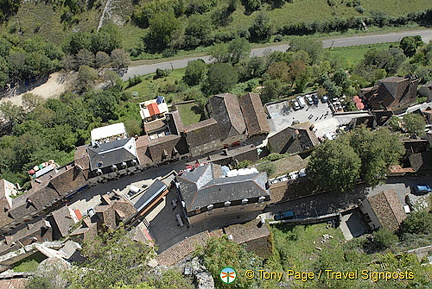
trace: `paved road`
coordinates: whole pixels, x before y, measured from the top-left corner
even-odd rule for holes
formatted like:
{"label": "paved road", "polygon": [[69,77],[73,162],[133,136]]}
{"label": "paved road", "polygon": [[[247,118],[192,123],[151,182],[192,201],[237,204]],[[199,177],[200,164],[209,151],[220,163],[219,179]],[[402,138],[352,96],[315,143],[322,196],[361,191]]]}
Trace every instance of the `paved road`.
{"label": "paved road", "polygon": [[[366,35],[338,38],[323,40],[323,48],[336,47],[353,46],[379,43],[394,42],[400,41],[402,37],[407,36],[420,35],[426,43],[432,40],[432,29],[425,30],[418,30],[404,31],[391,33],[370,35]],[[183,68],[187,66],[188,61],[199,59],[203,59],[207,63],[211,62],[209,55],[201,57],[195,57],[158,63],[149,65],[143,64],[142,65],[130,66],[127,73],[121,79],[126,80],[137,75],[143,75],[155,72],[157,68],[164,69],[173,69]],[[288,44],[281,44],[260,48],[256,48],[251,50],[251,56],[263,56],[265,53],[275,51],[286,51],[288,47]]]}

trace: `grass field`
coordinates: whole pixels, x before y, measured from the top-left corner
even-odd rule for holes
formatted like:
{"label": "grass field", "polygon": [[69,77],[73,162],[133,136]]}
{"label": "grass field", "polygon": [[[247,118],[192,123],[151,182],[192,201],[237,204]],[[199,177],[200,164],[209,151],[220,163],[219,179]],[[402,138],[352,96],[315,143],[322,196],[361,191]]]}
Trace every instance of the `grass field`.
{"label": "grass field", "polygon": [[[345,241],[342,233],[339,228],[330,228],[325,224],[321,224],[306,226],[296,226],[294,227],[281,224],[279,225],[271,226],[273,237],[276,258],[285,270],[293,268],[304,271],[314,267],[321,252],[317,247],[324,249],[342,250],[342,245]],[[328,234],[334,237],[325,243],[321,243],[322,237],[324,234]]]}
{"label": "grass field", "polygon": [[41,262],[47,258],[47,257],[43,255],[43,254],[39,252],[35,254],[26,258],[19,262],[14,266],[13,271],[18,272],[32,272],[36,271],[38,266]]}
{"label": "grass field", "polygon": [[[185,68],[180,69],[176,69],[170,72],[168,76],[162,78],[154,79],[155,73],[150,74],[141,76],[142,82],[135,86],[126,89],[127,92],[134,93],[138,93],[138,99],[141,101],[149,100],[155,97],[159,94],[164,94],[166,98],[169,103],[179,102],[183,100],[178,98],[176,93],[170,93],[169,88],[177,82],[181,81],[182,77],[183,77],[185,72]],[[159,92],[163,91],[167,93]]]}
{"label": "grass field", "polygon": [[347,69],[355,66],[361,61],[368,50],[372,49],[383,50],[387,49],[392,46],[398,46],[398,43],[384,43],[380,44],[366,45],[346,47],[342,47],[327,49],[328,53],[335,58],[340,59],[344,61]]}
{"label": "grass field", "polygon": [[199,122],[201,118],[201,114],[198,111],[199,109],[196,103],[189,103],[185,104],[177,104],[176,107],[180,114],[184,125],[186,126]]}
{"label": "grass field", "polygon": [[[287,25],[300,22],[310,23],[327,19],[367,16],[374,11],[381,11],[392,18],[432,8],[432,2],[428,0],[413,0],[408,3],[404,0],[384,0],[380,1],[370,0],[361,0],[361,5],[365,10],[363,14],[357,12],[354,7],[349,7],[350,0],[296,0],[291,3],[286,3],[280,8],[274,9],[268,4],[264,4],[259,11],[246,15],[244,5],[237,5],[237,9],[229,16],[233,20],[226,26],[214,26],[213,33],[229,33],[245,31],[251,26],[258,13],[263,11],[268,15],[275,30]],[[103,4],[77,15],[78,22],[67,28],[61,21],[62,7],[55,8],[46,1],[36,1],[32,0],[23,2],[17,14],[11,17],[8,22],[0,26],[0,33],[11,31],[15,33],[21,28],[23,37],[30,37],[34,35],[39,35],[56,44],[62,44],[67,36],[74,31],[96,31],[103,8]],[[137,48],[141,46],[143,36],[147,33],[147,29],[142,29],[134,25],[131,20],[133,0],[121,0],[115,7],[114,15],[117,23],[122,23],[121,33],[123,37],[125,49]],[[211,9],[203,15],[210,17],[217,11],[226,6],[227,0],[221,0],[217,6]],[[141,55],[145,58],[160,58],[162,55]],[[191,53],[201,53],[207,49],[199,47]],[[182,16],[182,23],[186,28],[187,22],[187,16]],[[179,54],[189,54],[191,51],[185,51]],[[333,2],[332,7],[327,2]],[[41,27],[37,32],[37,27]]]}

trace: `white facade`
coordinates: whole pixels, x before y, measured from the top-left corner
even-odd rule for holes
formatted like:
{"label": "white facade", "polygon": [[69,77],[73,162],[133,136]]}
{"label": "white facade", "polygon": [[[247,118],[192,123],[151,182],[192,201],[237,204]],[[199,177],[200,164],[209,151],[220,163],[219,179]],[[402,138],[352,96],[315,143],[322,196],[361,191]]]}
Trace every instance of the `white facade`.
{"label": "white facade", "polygon": [[125,126],[123,123],[118,123],[110,125],[94,129],[91,132],[91,141],[94,142],[99,141],[117,136],[123,138],[127,137]]}

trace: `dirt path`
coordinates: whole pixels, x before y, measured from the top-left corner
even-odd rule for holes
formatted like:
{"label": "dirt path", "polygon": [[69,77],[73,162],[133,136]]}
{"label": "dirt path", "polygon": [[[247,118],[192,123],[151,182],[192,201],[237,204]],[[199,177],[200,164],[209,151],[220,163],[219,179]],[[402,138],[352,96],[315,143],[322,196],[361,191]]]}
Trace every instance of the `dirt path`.
{"label": "dirt path", "polygon": [[67,89],[68,86],[75,77],[75,75],[64,75],[66,74],[56,72],[50,75],[47,81],[43,84],[36,87],[31,90],[27,91],[24,93],[19,94],[9,97],[5,97],[0,100],[0,103],[6,101],[11,101],[13,104],[21,106],[22,104],[22,95],[26,93],[32,93],[40,96],[45,99],[52,98],[56,98]]}

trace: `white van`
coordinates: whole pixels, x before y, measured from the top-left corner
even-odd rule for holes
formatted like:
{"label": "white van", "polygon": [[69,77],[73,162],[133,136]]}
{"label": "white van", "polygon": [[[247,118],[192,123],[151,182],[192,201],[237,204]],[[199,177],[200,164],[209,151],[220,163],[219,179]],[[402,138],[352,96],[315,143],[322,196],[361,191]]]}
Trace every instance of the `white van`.
{"label": "white van", "polygon": [[300,107],[303,108],[306,106],[306,102],[304,97],[300,96],[299,96],[296,98],[298,103],[299,103]]}

